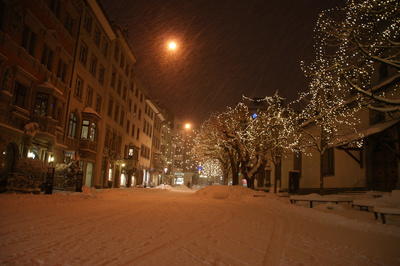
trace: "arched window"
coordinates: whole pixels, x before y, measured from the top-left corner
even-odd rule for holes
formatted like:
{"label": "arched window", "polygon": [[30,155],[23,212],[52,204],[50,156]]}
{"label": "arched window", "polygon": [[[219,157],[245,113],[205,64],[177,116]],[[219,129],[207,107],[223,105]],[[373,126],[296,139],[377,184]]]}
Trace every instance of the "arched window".
{"label": "arched window", "polygon": [[68,136],[72,138],[76,138],[76,133],[77,119],[76,115],[73,113],[71,113],[69,121]]}

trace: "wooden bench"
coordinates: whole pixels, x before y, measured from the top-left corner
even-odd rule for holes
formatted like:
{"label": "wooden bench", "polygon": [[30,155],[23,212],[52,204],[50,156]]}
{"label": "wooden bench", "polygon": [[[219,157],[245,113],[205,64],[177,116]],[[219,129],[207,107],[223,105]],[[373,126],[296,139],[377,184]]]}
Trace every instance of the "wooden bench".
{"label": "wooden bench", "polygon": [[303,196],[291,196],[290,198],[290,202],[293,204],[299,201],[302,201],[309,202],[310,206],[310,208],[313,208],[313,202],[322,202],[326,203],[330,202],[338,204],[339,202],[352,203],[353,199],[351,197],[343,196],[334,196],[328,195],[326,196],[315,196],[311,197]]}
{"label": "wooden bench", "polygon": [[359,207],[361,211],[372,211],[374,207],[382,206],[385,204],[377,201],[373,199],[354,199],[352,203],[352,207]]}
{"label": "wooden bench", "polygon": [[382,221],[383,224],[386,224],[386,215],[400,215],[400,208],[392,207],[374,207],[374,213],[376,221],[378,218],[378,214],[380,214]]}

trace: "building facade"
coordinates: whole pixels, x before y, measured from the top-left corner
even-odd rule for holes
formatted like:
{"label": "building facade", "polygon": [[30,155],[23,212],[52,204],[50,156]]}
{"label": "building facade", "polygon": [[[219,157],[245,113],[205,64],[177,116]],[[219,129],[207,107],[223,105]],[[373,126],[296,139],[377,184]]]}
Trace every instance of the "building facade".
{"label": "building facade", "polygon": [[71,90],[71,80],[74,64],[75,50],[78,33],[78,23],[81,15],[82,5],[79,1],[65,1],[62,9],[58,1],[5,1],[0,1],[0,33],[1,37],[0,52],[0,64],[1,82],[0,125],[1,137],[0,141],[2,173],[1,179],[4,186],[10,172],[14,170],[16,160],[20,157],[30,157],[47,162],[54,163],[64,156],[65,148],[64,140],[67,129],[67,118],[68,100]]}
{"label": "building facade", "polygon": [[128,31],[111,22],[98,0],[34,0],[30,1],[16,0],[0,0],[0,94],[0,138],[1,186],[5,185],[9,174],[15,170],[15,162],[22,157],[30,157],[53,165],[73,162],[78,164],[83,174],[83,185],[99,188],[140,186],[161,183],[165,173],[161,155],[161,138],[165,119],[154,103],[149,93],[140,81],[135,75],[136,56],[127,40]]}

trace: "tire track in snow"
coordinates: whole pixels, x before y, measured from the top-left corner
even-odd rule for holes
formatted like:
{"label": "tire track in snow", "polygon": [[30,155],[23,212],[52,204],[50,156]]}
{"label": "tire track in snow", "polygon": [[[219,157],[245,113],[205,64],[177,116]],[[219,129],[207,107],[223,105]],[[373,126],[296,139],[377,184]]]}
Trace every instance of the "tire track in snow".
{"label": "tire track in snow", "polygon": [[265,252],[265,256],[262,264],[266,266],[275,265],[280,265],[281,259],[284,254],[288,242],[292,235],[293,228],[293,224],[289,219],[282,215],[277,214],[276,212],[273,217],[273,222],[272,233],[270,238],[269,243]]}
{"label": "tire track in snow", "polygon": [[[206,232],[210,229],[207,223],[197,223],[195,228],[187,232],[182,233],[181,228],[176,228],[180,230],[175,230],[171,227],[172,232],[173,233],[169,232],[169,236],[166,240],[161,243],[154,243],[154,240],[149,244],[154,244],[156,245],[149,250],[146,246],[146,252],[139,255],[127,261],[128,264],[146,264],[148,260],[152,260],[153,256],[161,256],[166,253],[176,250],[178,250],[182,242],[189,240],[189,242],[194,240],[193,236],[202,234]],[[169,221],[168,215],[170,215],[169,211],[172,207],[174,205],[170,204],[175,200],[170,198],[169,202],[163,202],[163,204],[166,203],[165,210],[163,214],[164,215],[163,219]],[[198,222],[192,211],[188,211],[182,208],[183,215],[187,220],[188,215],[194,223]],[[171,239],[171,235],[176,236]],[[173,208],[177,208],[175,205]]]}

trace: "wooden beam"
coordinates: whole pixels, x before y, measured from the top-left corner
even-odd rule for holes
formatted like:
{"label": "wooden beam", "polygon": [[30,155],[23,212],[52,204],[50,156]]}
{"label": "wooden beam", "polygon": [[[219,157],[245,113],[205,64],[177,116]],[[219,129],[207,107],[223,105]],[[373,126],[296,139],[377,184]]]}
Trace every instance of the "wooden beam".
{"label": "wooden beam", "polygon": [[[342,147],[336,147],[340,150],[343,150],[344,151],[354,160],[360,165],[360,168],[363,168],[363,162],[362,149],[358,149],[360,152],[360,159],[359,159],[352,154],[349,150],[348,148]],[[353,148],[352,150],[357,150]]]}

